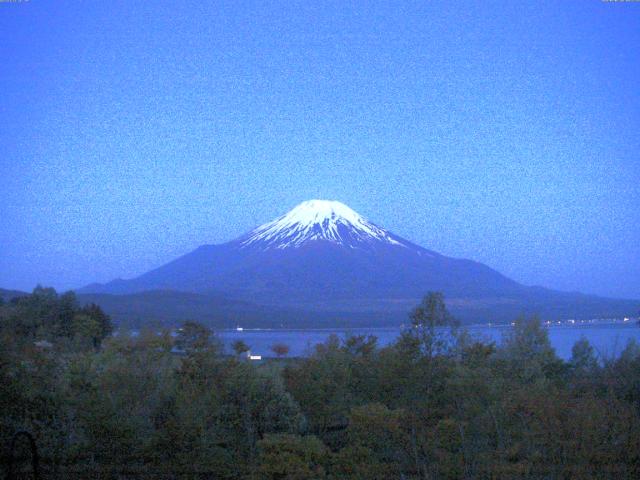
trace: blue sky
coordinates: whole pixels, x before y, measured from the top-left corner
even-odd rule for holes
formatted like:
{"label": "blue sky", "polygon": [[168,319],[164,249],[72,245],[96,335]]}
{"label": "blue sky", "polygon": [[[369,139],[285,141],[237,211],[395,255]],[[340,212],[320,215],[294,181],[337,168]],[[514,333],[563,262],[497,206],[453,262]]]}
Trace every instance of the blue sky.
{"label": "blue sky", "polygon": [[225,242],[311,198],[338,199],[378,224],[414,242],[447,255],[479,260],[523,283],[613,296],[640,297],[640,4],[588,1],[254,2],[123,1],[79,2],[32,0],[23,4],[0,3],[0,287],[31,289],[37,282],[63,289],[140,274],[202,244]]}

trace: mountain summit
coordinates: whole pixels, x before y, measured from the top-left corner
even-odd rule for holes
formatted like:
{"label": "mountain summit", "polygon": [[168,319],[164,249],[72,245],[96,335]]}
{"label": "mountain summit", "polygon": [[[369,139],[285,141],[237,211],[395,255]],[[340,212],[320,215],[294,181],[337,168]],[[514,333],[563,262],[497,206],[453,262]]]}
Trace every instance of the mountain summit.
{"label": "mountain summit", "polygon": [[[81,289],[79,293],[122,295],[162,290],[183,318],[200,318],[193,305],[210,303],[194,299],[194,294],[209,298],[226,299],[234,305],[258,304],[272,312],[259,315],[263,324],[282,324],[282,309],[296,310],[295,318],[305,317],[304,312],[327,317],[327,322],[340,320],[345,325],[354,324],[347,319],[359,315],[360,325],[397,324],[407,319],[407,313],[427,291],[440,291],[444,293],[453,312],[463,319],[477,321],[507,321],[522,313],[539,313],[545,318],[588,318],[627,315],[636,310],[638,303],[607,299],[573,293],[556,292],[539,287],[524,286],[483,264],[470,260],[447,257],[414,244],[370,222],[343,203],[325,200],[310,200],[301,203],[284,215],[224,244],[203,246],[167,264],[129,280],[115,280],[103,285],[95,284]],[[148,302],[148,295],[135,301]],[[117,301],[111,296],[107,302]],[[160,301],[156,294],[154,304]]]}
{"label": "mountain summit", "polygon": [[369,222],[349,207],[338,201],[320,200],[309,200],[299,204],[286,214],[249,232],[241,242],[242,247],[256,246],[262,249],[300,247],[309,242],[323,240],[351,248],[359,248],[377,242],[393,245],[406,246],[385,230]]}

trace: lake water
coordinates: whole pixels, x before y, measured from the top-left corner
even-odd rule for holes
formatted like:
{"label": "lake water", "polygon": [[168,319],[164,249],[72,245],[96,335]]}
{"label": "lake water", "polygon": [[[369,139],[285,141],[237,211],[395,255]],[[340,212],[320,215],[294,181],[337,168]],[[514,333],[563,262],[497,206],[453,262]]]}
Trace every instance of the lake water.
{"label": "lake water", "polygon": [[[218,335],[229,351],[232,343],[237,340],[242,340],[250,346],[252,355],[274,356],[269,347],[276,343],[283,343],[290,347],[289,356],[307,356],[316,344],[324,342],[332,333],[342,337],[349,335],[373,335],[378,337],[378,345],[385,346],[395,341],[400,333],[400,327],[390,328],[323,329],[291,330],[268,329],[234,330],[218,330]],[[559,357],[566,359],[571,358],[571,350],[575,342],[584,336],[603,359],[618,355],[632,337],[640,343],[640,328],[636,321],[618,322],[599,322],[571,325],[552,325],[547,327],[550,340]],[[500,343],[506,330],[513,327],[506,326],[472,325],[466,327],[470,334],[476,338]]]}

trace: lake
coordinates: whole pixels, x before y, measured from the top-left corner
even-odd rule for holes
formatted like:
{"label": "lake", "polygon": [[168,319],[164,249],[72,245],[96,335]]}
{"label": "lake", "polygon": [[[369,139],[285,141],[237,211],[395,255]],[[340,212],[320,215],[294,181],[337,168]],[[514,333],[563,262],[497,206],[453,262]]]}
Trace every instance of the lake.
{"label": "lake", "polygon": [[[378,345],[383,346],[395,342],[401,330],[399,326],[392,328],[312,329],[299,330],[291,329],[246,329],[242,331],[232,330],[219,330],[218,335],[229,351],[232,343],[237,340],[242,340],[250,346],[252,354],[267,357],[275,356],[269,348],[276,343],[283,343],[290,347],[289,357],[308,355],[316,344],[324,342],[332,333],[342,337],[349,335],[373,335],[378,337]],[[602,358],[618,355],[630,339],[640,342],[640,328],[635,321],[610,321],[604,322],[592,321],[583,323],[554,325],[547,326],[550,340],[559,357],[569,360],[574,343],[582,337],[586,338]],[[506,330],[513,327],[507,325],[473,325],[465,327],[474,338],[500,343]]]}

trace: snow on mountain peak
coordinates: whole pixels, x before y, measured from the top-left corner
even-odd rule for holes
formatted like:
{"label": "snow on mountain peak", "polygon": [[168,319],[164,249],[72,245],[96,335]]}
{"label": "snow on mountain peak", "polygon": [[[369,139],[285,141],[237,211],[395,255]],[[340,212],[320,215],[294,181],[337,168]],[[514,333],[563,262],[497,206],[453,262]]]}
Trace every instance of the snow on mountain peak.
{"label": "snow on mountain peak", "polygon": [[301,203],[284,215],[251,231],[242,242],[242,246],[261,245],[266,249],[271,248],[277,248],[298,247],[309,241],[318,240],[324,240],[354,248],[373,241],[377,241],[393,245],[404,245],[392,237],[387,231],[369,222],[356,212],[341,202],[325,200],[309,200]]}
{"label": "snow on mountain peak", "polygon": [[359,214],[341,202],[326,200],[309,200],[301,203],[295,207],[281,218],[286,220],[290,223],[298,223],[306,225],[321,224],[326,220],[331,221],[339,218],[349,223],[355,224],[364,220]]}

